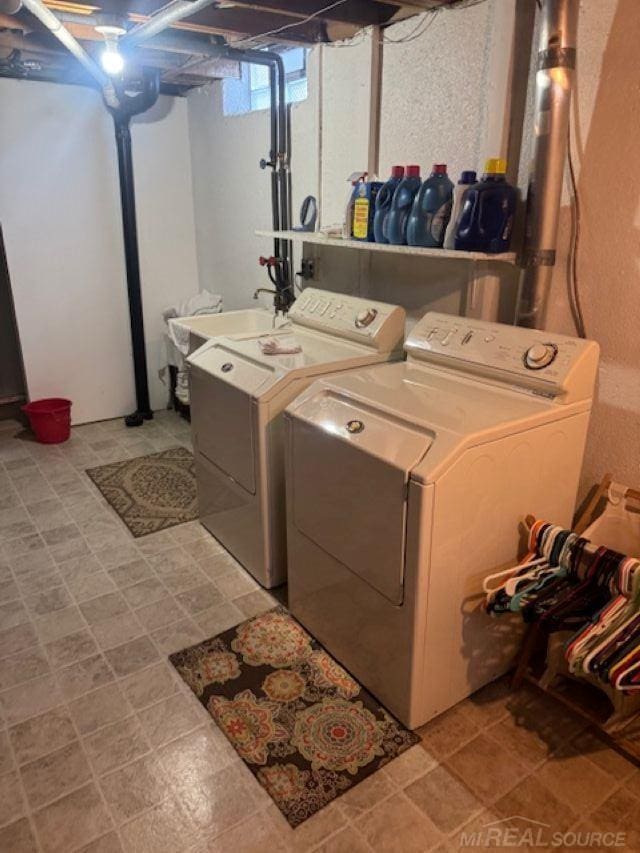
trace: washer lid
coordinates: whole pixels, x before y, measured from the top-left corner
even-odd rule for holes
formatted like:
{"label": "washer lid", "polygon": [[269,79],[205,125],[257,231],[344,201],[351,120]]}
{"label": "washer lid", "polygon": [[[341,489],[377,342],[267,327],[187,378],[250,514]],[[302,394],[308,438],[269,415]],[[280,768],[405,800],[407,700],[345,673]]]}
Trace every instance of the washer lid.
{"label": "washer lid", "polygon": [[[497,438],[512,431],[547,422],[564,414],[562,408],[550,401],[489,384],[476,379],[453,375],[438,369],[406,362],[379,365],[324,378],[314,383],[288,406],[287,413],[296,418],[311,420],[344,437],[341,427],[345,420],[338,421],[333,414],[333,400],[340,400],[358,412],[372,412],[385,426],[378,431],[371,429],[361,435],[370,452],[393,462],[395,454],[401,454],[411,466],[412,479],[429,483],[439,470],[466,446]],[[414,442],[409,440],[405,449],[392,435],[398,430],[399,435],[423,436],[423,453],[414,454]]]}
{"label": "washer lid", "polygon": [[[383,356],[370,348],[325,334],[303,329],[286,330],[239,339],[215,338],[201,346],[188,360],[190,364],[219,377],[249,393],[254,397],[267,398],[282,383],[297,377],[317,375],[333,370],[342,370],[379,361]],[[287,348],[300,347],[300,352],[268,355],[263,352],[260,344],[272,338],[280,345]]]}
{"label": "washer lid", "polygon": [[424,457],[434,440],[434,432],[416,424],[395,413],[382,411],[376,407],[331,390],[326,393],[317,394],[309,397],[304,404],[296,409],[295,416],[318,429],[351,445],[359,451],[383,460],[395,468],[404,472],[407,478],[415,465]]}

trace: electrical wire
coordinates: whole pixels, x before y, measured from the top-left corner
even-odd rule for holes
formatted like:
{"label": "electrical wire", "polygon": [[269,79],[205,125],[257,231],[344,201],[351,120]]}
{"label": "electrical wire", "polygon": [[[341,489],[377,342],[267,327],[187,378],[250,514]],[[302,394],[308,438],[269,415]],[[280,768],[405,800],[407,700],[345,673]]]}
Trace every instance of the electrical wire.
{"label": "electrical wire", "polygon": [[587,336],[579,289],[579,285],[577,265],[581,230],[581,210],[571,143],[571,125],[569,125],[568,132],[567,157],[571,187],[572,235],[570,249],[567,261],[567,279],[569,303],[576,331],[581,338],[586,338]]}
{"label": "electrical wire", "polygon": [[[486,0],[452,0],[449,5],[430,10],[411,33],[400,39],[381,38],[381,42],[385,44],[405,44],[421,37],[430,27],[438,12],[442,9],[451,10],[472,8],[488,1]],[[240,38],[229,42],[230,47],[240,43],[247,45],[271,36],[302,25],[349,1],[347,0],[334,0],[334,2],[313,12],[304,18],[284,25],[278,28],[255,35],[248,38]],[[362,41],[339,44],[327,43],[327,46],[336,48],[357,46],[365,40],[363,35]]]}
{"label": "electrical wire", "polygon": [[228,43],[234,45],[240,42],[244,44],[250,44],[265,37],[278,34],[287,30],[301,26],[331,10],[346,3],[349,0],[337,0],[326,6],[319,9],[300,20],[297,20],[272,30],[246,38],[240,38]]}
{"label": "electrical wire", "polygon": [[392,39],[383,35],[379,42],[382,44],[405,44],[416,40],[422,37],[426,31],[430,28],[436,19],[437,15],[438,9],[434,9],[407,35],[398,39]]}

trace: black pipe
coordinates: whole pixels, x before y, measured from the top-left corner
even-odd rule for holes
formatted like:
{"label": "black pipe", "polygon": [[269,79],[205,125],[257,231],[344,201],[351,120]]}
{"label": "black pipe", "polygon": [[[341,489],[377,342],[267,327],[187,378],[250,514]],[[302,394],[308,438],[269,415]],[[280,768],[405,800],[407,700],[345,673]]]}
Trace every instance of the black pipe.
{"label": "black pipe", "polygon": [[[286,103],[286,74],[282,57],[278,53],[262,50],[226,48],[216,45],[212,50],[218,55],[241,62],[269,66],[270,76],[272,149],[269,164],[272,169],[272,216],[274,223],[274,230],[289,230],[291,226],[290,211],[289,143],[290,137],[288,120],[289,116]],[[276,307],[286,310],[295,299],[291,274],[291,258],[292,250],[290,241],[274,240],[274,252],[280,263],[276,269],[277,287]],[[273,148],[274,131],[277,137],[275,152]]]}
{"label": "black pipe", "polygon": [[[270,115],[271,141],[269,157],[269,165],[271,169],[272,222],[274,231],[280,231],[280,220],[279,201],[278,182],[276,169],[277,165],[278,137],[277,94],[277,72],[274,64],[269,64],[270,101]],[[280,257],[280,239],[274,238],[274,257]]]}
{"label": "black pipe", "polygon": [[106,105],[113,118],[118,157],[119,177],[125,258],[136,398],[136,411],[125,418],[126,426],[140,426],[145,421],[153,418],[149,397],[147,364],[142,301],[133,168],[130,126],[130,118],[147,110],[156,102],[159,92],[159,73],[145,71],[139,85],[143,89],[136,95],[126,94],[123,82],[115,85],[119,106]]}
{"label": "black pipe", "polygon": [[125,419],[128,426],[141,425],[143,420],[153,418],[149,399],[148,378],[141,287],[133,175],[130,126],[129,116],[121,117],[114,116],[115,134],[117,147],[126,271],[134,371],[137,410]]}

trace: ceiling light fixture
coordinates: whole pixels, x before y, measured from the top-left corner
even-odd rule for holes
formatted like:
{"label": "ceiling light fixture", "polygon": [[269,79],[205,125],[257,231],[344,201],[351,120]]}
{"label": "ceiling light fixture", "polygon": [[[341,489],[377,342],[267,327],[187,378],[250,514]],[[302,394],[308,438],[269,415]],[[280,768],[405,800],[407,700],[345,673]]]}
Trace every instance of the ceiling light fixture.
{"label": "ceiling light fixture", "polygon": [[94,29],[104,37],[105,43],[105,48],[100,56],[102,66],[105,72],[111,76],[115,76],[121,74],[124,68],[124,59],[119,51],[118,44],[118,39],[127,32],[123,21],[120,17],[112,15],[99,15]]}

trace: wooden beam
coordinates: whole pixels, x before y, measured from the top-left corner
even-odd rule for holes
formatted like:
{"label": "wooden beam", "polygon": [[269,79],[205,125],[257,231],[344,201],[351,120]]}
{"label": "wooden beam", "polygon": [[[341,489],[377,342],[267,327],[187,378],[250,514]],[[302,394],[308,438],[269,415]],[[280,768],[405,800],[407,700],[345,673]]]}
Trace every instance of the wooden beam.
{"label": "wooden beam", "polygon": [[383,45],[381,31],[379,26],[373,26],[371,33],[370,74],[370,101],[369,122],[368,155],[367,167],[369,179],[374,175],[379,175],[380,163],[379,164],[381,107],[383,57]]}
{"label": "wooden beam", "polygon": [[302,43],[315,43],[328,41],[325,22],[316,19],[306,22],[293,20],[285,15],[233,7],[223,8],[210,6],[189,17],[185,22],[192,26],[203,26],[220,33],[244,40],[286,28],[277,36],[278,40]]}

